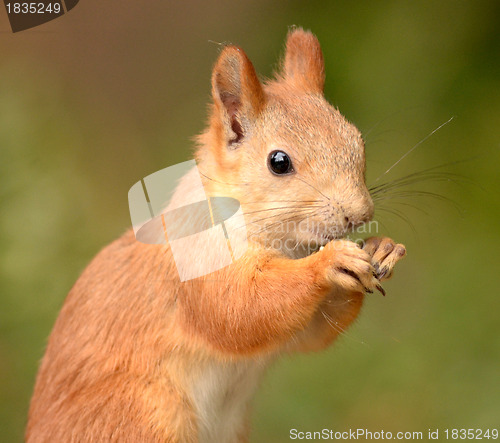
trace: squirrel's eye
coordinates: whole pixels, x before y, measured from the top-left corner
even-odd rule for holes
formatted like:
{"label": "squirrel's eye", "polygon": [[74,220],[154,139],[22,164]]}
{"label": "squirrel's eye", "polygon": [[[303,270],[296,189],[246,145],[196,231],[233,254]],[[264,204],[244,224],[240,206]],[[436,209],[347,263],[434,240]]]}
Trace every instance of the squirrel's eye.
{"label": "squirrel's eye", "polygon": [[291,160],[289,156],[285,152],[281,151],[274,151],[269,154],[268,161],[268,166],[271,172],[275,174],[280,175],[287,174],[293,172],[293,168]]}

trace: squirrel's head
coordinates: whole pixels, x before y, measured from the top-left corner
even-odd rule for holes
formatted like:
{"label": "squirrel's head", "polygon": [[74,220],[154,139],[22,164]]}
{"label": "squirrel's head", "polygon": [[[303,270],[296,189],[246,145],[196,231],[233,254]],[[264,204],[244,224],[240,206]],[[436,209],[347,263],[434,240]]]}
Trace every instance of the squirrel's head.
{"label": "squirrel's head", "polygon": [[298,28],[289,32],[282,68],[274,80],[261,84],[252,64],[241,48],[227,45],[222,51],[213,69],[212,80],[213,103],[209,128],[199,138],[200,146],[197,152],[197,160],[206,188],[210,194],[234,197],[240,201],[244,213],[248,234],[286,252],[301,247],[316,248],[332,239],[341,237],[373,216],[373,203],[365,183],[365,166],[364,143],[358,130],[324,99],[323,90],[325,77],[323,56],[318,40],[312,33]]}

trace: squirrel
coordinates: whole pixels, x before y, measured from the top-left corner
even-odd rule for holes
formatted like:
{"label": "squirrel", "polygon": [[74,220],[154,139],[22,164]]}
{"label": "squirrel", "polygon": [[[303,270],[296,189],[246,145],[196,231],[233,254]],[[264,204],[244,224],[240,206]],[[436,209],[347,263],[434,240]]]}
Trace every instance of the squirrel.
{"label": "squirrel", "polygon": [[[274,79],[262,83],[244,50],[231,44],[223,48],[211,74],[212,101],[207,129],[198,137],[195,157],[207,195],[223,195],[239,200],[247,228],[248,246],[239,259],[213,273],[180,282],[170,246],[137,242],[132,229],[102,250],[86,268],[69,293],[54,326],[36,378],[25,436],[27,442],[143,442],[224,443],[249,441],[251,402],[266,368],[283,353],[323,350],[357,318],[366,292],[383,291],[379,283],[392,276],[393,267],[406,253],[405,247],[388,238],[369,237],[362,246],[345,238],[349,232],[373,218],[374,206],[365,182],[365,148],[360,132],[324,99],[325,73],[323,55],[317,38],[310,32],[297,27],[288,33],[283,63]],[[173,198],[182,201],[193,192],[189,173],[180,180]],[[200,260],[207,250],[186,251],[192,261]],[[292,219],[286,230],[277,229]]]}

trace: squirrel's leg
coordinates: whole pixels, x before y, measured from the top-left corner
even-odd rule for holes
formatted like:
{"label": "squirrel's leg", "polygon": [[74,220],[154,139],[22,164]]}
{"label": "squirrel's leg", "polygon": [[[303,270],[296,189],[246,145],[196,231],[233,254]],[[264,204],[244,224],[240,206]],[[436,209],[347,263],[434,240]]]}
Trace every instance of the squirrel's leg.
{"label": "squirrel's leg", "polygon": [[[372,291],[378,284],[369,255],[353,242],[339,240],[330,242],[323,250],[299,260],[293,260],[256,245],[250,247],[242,258],[228,267],[206,277],[188,282],[178,298],[179,318],[185,330],[205,339],[214,347],[225,353],[244,354],[276,348],[288,341],[296,333],[305,330],[321,304],[332,291],[352,291],[360,295],[366,290]],[[353,306],[354,312],[345,314],[354,318],[360,306]]]}
{"label": "squirrel's leg", "polygon": [[[325,348],[338,336],[344,334],[348,327],[356,318],[361,308],[364,296],[361,292],[349,290],[340,287],[332,289],[328,296],[321,302],[312,320],[304,331],[297,335],[297,341],[289,349],[295,351],[304,351],[319,350]],[[362,249],[369,254],[378,281],[384,281],[391,277],[395,264],[406,255],[406,248],[401,244],[396,244],[392,239],[372,237],[366,240]]]}

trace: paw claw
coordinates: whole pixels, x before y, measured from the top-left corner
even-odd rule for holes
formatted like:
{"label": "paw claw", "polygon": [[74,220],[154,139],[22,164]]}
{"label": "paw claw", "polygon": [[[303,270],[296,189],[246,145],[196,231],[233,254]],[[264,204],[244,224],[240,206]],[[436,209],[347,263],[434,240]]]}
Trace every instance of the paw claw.
{"label": "paw claw", "polygon": [[377,238],[373,237],[366,240],[364,249],[371,257],[372,266],[375,270],[377,279],[381,281],[386,280],[392,276],[394,265],[406,255],[406,248],[401,244],[396,244],[391,238]]}

